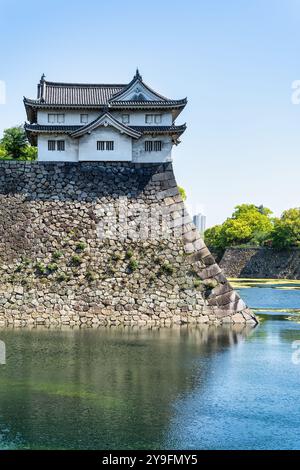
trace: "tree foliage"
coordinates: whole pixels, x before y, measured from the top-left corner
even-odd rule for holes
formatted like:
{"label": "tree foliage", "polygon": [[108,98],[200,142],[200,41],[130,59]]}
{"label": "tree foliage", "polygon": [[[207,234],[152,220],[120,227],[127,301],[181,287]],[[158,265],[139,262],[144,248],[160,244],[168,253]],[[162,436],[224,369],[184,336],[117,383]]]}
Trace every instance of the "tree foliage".
{"label": "tree foliage", "polygon": [[270,237],[272,245],[276,248],[281,249],[291,247],[300,247],[300,208],[293,208],[283,212],[281,218],[274,219],[274,226]]}
{"label": "tree foliage", "polygon": [[300,208],[289,209],[282,214],[281,218],[272,218],[272,211],[264,206],[256,206],[252,204],[237,205],[231,217],[226,220],[222,225],[217,225],[205,231],[205,241],[211,248],[220,252],[230,246],[246,245],[250,246],[260,246],[267,245],[279,249],[300,246]]}
{"label": "tree foliage", "polygon": [[36,147],[30,146],[24,129],[22,126],[17,126],[4,130],[3,137],[0,141],[0,158],[10,160],[10,159],[33,160],[37,159],[37,151]]}
{"label": "tree foliage", "polygon": [[23,151],[22,155],[22,159],[32,161],[32,160],[36,160],[38,155],[38,151],[37,147],[29,145],[27,145]]}
{"label": "tree foliage", "polygon": [[271,216],[271,210],[262,206],[258,207],[252,204],[243,204],[235,207],[235,210],[230,218],[229,218],[221,225],[216,226],[206,230],[205,235],[206,242],[209,246],[224,250],[226,247],[246,244],[259,245],[268,237],[273,227]]}

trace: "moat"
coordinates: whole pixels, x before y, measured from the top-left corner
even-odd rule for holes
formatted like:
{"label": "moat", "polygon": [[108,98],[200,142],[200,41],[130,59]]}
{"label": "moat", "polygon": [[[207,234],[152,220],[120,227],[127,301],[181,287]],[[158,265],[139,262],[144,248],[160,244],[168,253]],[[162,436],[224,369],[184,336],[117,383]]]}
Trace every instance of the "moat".
{"label": "moat", "polygon": [[261,321],[256,329],[248,329],[241,325],[235,327],[180,327],[156,329],[127,329],[123,328],[59,330],[35,329],[0,329],[0,339],[5,342],[7,352],[6,365],[0,365],[0,449],[231,449],[300,449],[300,411],[298,405],[300,364],[297,365],[297,350],[292,348],[293,341],[300,341],[300,282],[268,282],[247,280],[236,284],[241,289],[243,298],[254,308]]}

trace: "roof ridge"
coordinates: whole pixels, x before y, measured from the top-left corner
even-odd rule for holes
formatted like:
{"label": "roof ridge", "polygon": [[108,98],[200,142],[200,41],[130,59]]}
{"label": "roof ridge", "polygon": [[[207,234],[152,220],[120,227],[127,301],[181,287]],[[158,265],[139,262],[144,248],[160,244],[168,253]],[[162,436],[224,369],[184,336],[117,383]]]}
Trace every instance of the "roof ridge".
{"label": "roof ridge", "polygon": [[66,86],[73,87],[71,86],[78,87],[109,87],[107,88],[116,87],[125,87],[128,85],[126,84],[115,84],[87,83],[77,83],[63,82],[59,82],[45,81],[46,86],[63,86],[68,87]]}
{"label": "roof ridge", "polygon": [[171,128],[169,127],[175,128],[182,127],[186,127],[186,123],[182,123],[184,124],[178,124],[180,125],[175,124],[165,125],[157,125],[153,126],[149,125],[132,125],[128,127],[136,128],[139,128],[152,129],[153,127],[158,128]]}
{"label": "roof ridge", "polygon": [[117,103],[126,103],[130,104],[135,103],[146,103],[144,104],[151,103],[160,103],[179,102],[187,102],[187,97],[180,99],[176,99],[158,100],[118,100],[112,101],[110,100],[109,104],[110,106]]}

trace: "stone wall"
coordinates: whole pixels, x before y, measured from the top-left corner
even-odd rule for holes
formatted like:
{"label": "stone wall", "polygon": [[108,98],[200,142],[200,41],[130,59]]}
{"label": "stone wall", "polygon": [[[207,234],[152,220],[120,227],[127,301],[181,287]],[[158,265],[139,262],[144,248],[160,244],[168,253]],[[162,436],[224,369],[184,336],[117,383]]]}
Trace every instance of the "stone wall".
{"label": "stone wall", "polygon": [[183,202],[178,191],[171,164],[142,164],[102,162],[84,163],[1,162],[0,167],[0,325],[12,324],[22,326],[33,324],[54,325],[62,324],[87,326],[110,325],[164,325],[190,323],[256,323],[256,319],[227,281],[185,211]]}
{"label": "stone wall", "polygon": [[281,250],[280,251],[269,248],[228,248],[225,252],[220,263],[220,266],[228,277],[280,279],[300,279],[300,249]]}

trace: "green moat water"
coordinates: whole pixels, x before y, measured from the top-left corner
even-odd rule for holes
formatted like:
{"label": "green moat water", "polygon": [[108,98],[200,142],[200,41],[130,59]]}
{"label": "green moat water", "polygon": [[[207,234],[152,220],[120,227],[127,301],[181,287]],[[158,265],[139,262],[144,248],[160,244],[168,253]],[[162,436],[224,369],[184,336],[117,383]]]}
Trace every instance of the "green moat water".
{"label": "green moat water", "polygon": [[0,449],[193,449],[300,449],[300,412],[299,405],[300,364],[295,364],[291,357],[296,350],[292,348],[293,341],[300,340],[300,301],[299,282],[251,282],[238,282],[242,297],[257,310],[262,323],[254,330],[208,327],[179,328],[152,330],[101,329],[97,330],[0,330],[0,339],[6,343],[7,363],[0,366]]}

